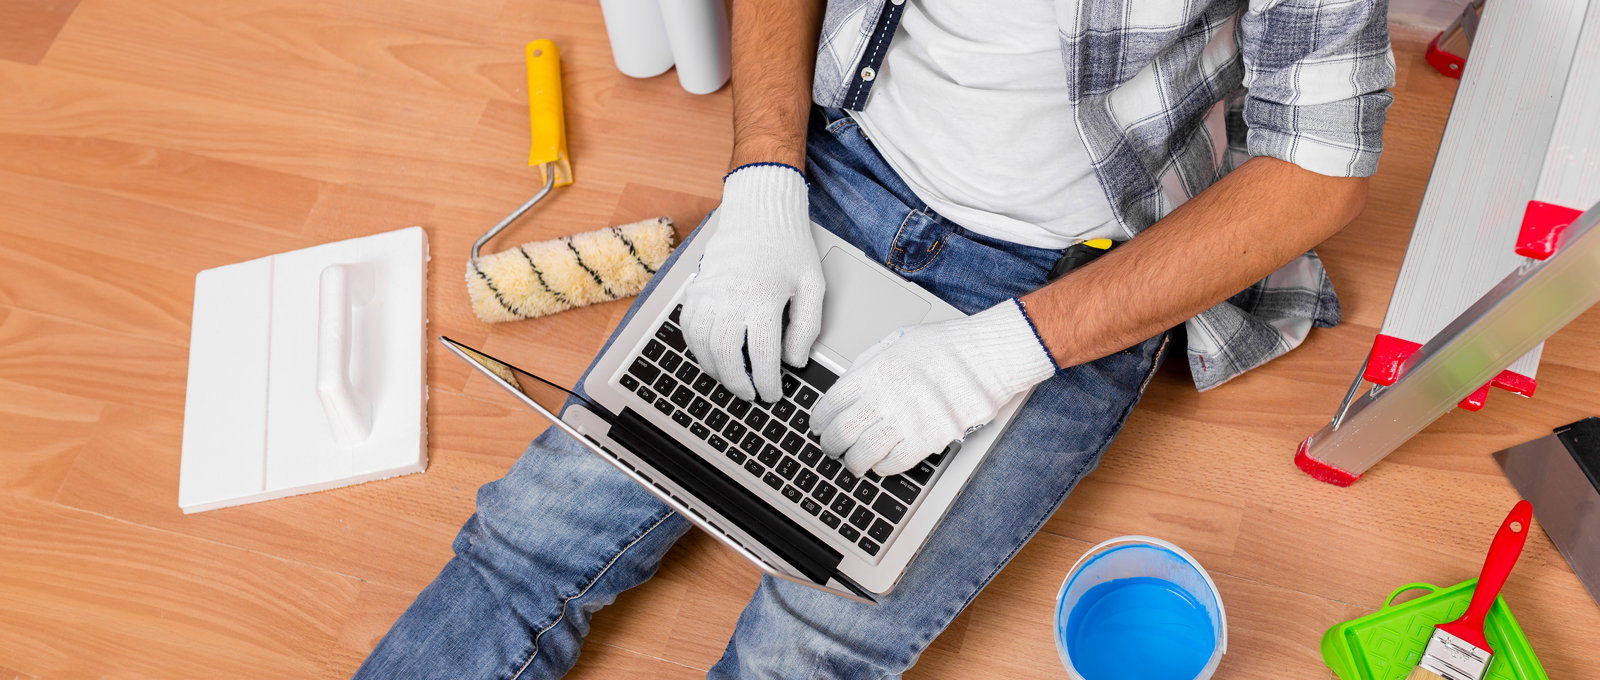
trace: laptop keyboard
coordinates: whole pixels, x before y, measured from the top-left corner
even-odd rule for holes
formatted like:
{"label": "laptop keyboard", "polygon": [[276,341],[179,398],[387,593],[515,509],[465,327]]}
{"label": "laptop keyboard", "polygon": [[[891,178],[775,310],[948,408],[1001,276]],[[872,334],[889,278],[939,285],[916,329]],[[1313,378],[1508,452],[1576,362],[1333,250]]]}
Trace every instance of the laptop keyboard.
{"label": "laptop keyboard", "polygon": [[741,467],[747,476],[769,487],[868,556],[875,556],[907,516],[907,511],[933,479],[950,449],[931,456],[910,471],[884,478],[870,471],[860,479],[844,468],[840,460],[824,456],[809,431],[811,408],[838,377],[814,361],[798,370],[782,365],[782,400],[769,404],[741,400],[710,376],[702,372],[687,347],[678,324],[682,307],[678,304],[619,379],[621,386],[648,402],[684,430]]}

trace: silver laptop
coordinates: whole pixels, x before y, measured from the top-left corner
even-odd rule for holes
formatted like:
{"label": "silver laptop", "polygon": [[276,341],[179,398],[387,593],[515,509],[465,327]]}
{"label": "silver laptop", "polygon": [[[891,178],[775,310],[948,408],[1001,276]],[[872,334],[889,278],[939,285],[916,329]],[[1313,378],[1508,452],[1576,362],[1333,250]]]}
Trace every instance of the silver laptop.
{"label": "silver laptop", "polygon": [[882,477],[870,472],[860,479],[823,454],[809,431],[810,409],[858,355],[897,327],[960,317],[963,313],[919,287],[895,275],[850,244],[814,223],[812,229],[826,280],[822,329],[805,368],[782,367],[783,399],[770,404],[740,400],[700,369],[685,345],[678,322],[685,287],[694,276],[703,246],[718,224],[714,213],[595,365],[583,385],[590,403],[572,405],[559,418],[534,401],[523,378],[543,379],[444,337],[444,345],[699,526],[771,575],[869,603],[892,589],[1028,395],[1008,401],[993,421],[902,474]]}

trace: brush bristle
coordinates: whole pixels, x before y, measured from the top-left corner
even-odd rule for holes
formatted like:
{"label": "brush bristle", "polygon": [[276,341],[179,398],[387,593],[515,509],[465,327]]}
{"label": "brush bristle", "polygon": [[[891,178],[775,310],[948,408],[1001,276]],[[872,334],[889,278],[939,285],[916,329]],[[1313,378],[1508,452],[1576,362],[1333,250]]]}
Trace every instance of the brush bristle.
{"label": "brush bristle", "polygon": [[1405,680],[1445,680],[1443,677],[1425,668],[1418,666],[1411,671]]}

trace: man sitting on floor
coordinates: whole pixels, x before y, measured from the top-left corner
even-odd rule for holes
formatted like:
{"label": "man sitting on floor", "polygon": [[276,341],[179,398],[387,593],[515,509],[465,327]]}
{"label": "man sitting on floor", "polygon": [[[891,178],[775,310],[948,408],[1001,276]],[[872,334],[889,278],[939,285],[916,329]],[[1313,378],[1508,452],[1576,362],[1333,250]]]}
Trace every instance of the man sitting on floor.
{"label": "man sitting on floor", "polygon": [[[814,221],[972,316],[898,330],[865,355],[817,402],[811,426],[823,448],[857,474],[902,472],[992,417],[1000,405],[1028,388],[1035,390],[896,588],[874,606],[775,579],[763,578],[711,678],[897,678],[1042,525],[1109,446],[1156,368],[1174,325],[1186,325],[1189,364],[1199,389],[1210,388],[1298,346],[1312,326],[1337,322],[1338,302],[1312,248],[1356,217],[1377,164],[1394,71],[1382,0],[1032,0],[999,4],[937,0],[783,0],[734,3],[732,23],[735,144],[719,217],[682,310],[686,339],[705,369],[743,399],[776,400],[781,394],[779,361],[802,364],[820,329],[823,277],[808,224]],[[690,523],[615,469],[552,429],[536,439],[506,477],[482,487],[477,511],[455,539],[456,556],[396,623],[356,676],[364,678],[544,678],[561,676],[574,664],[592,613],[649,577]],[[1049,273],[1066,248],[1095,237],[1125,242],[1107,255],[1052,282]]]}

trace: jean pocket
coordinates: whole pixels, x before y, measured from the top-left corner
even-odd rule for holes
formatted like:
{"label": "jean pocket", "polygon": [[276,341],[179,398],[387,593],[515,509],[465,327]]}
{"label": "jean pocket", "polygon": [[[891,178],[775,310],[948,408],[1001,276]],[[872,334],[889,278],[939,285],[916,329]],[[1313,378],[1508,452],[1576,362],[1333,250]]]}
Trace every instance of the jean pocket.
{"label": "jean pocket", "polygon": [[952,229],[923,210],[913,210],[907,213],[893,239],[886,265],[903,273],[913,273],[928,267],[938,256],[943,249]]}
{"label": "jean pocket", "polygon": [[854,118],[847,115],[843,117],[832,121],[826,125],[826,129],[837,138],[843,141],[850,141],[845,139],[846,135],[854,135],[862,141],[869,141],[864,131]]}

